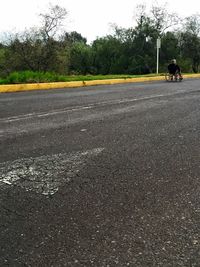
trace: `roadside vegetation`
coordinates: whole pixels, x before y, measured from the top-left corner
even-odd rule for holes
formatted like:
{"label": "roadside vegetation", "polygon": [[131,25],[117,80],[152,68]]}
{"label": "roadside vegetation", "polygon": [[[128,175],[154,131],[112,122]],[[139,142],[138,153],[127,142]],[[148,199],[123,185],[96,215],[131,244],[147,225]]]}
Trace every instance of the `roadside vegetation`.
{"label": "roadside vegetation", "polygon": [[[45,72],[44,72],[23,71],[19,72],[14,72],[8,75],[6,78],[0,79],[0,84],[16,84],[31,83],[35,83],[56,82],[60,82],[81,81],[98,80],[113,79],[126,79],[130,78],[147,77],[157,76],[156,74],[136,75],[113,75],[64,75],[60,75],[55,73]],[[160,74],[158,75],[162,75],[164,74]]]}
{"label": "roadside vegetation", "polygon": [[147,13],[145,5],[139,5],[135,11],[137,15],[135,18],[136,23],[134,27],[130,28],[121,28],[113,24],[113,33],[104,37],[98,38],[88,45],[86,38],[77,32],[66,32],[61,25],[68,15],[67,11],[58,5],[50,7],[46,14],[40,14],[41,24],[40,28],[29,29],[22,33],[10,34],[0,42],[0,84],[47,82],[68,81],[79,81],[99,79],[126,78],[135,77],[141,75],[155,75],[156,69],[156,42],[157,38],[161,38],[160,60],[159,73],[165,73],[167,65],[172,58],[176,58],[184,73],[198,73],[200,62],[200,15],[198,14],[185,18],[180,19],[176,13],[169,13],[165,6],[152,6],[151,10]]}

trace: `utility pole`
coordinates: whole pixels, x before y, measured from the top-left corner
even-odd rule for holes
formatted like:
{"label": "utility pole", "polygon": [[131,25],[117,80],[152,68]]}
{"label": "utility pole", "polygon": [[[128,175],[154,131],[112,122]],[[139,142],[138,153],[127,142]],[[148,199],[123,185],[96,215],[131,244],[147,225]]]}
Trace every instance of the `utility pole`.
{"label": "utility pole", "polygon": [[159,50],[161,46],[161,40],[159,37],[157,40],[157,44],[156,42],[157,46],[157,69],[156,73],[158,74],[159,70]]}

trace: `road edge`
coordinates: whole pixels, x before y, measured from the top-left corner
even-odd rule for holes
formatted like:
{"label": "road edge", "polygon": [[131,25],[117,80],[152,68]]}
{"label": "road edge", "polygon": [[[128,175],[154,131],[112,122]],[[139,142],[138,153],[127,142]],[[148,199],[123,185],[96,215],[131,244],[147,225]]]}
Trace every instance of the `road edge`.
{"label": "road edge", "polygon": [[[36,83],[20,84],[0,85],[0,93],[17,92],[23,91],[42,90],[54,89],[65,88],[73,88],[89,86],[96,85],[109,85],[123,83],[135,83],[140,82],[159,81],[164,80],[164,76],[157,76],[155,77],[148,77],[136,78],[112,79],[102,80],[82,81],[62,82],[41,83]],[[184,78],[200,78],[200,74],[187,74],[189,75],[184,75]]]}

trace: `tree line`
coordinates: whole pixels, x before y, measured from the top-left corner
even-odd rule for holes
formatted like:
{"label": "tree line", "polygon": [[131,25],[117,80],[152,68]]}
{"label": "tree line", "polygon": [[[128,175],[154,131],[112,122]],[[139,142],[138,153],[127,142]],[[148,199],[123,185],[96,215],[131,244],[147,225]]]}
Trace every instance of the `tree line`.
{"label": "tree line", "polygon": [[148,13],[144,5],[137,6],[136,26],[129,28],[123,28],[113,25],[113,33],[104,37],[98,38],[90,44],[87,44],[87,39],[77,32],[69,32],[63,31],[59,36],[58,33],[62,26],[62,22],[68,14],[66,10],[59,6],[51,6],[46,14],[40,14],[42,20],[41,27],[28,30],[22,33],[12,34],[0,43],[0,77],[5,77],[13,72],[27,70],[41,72],[52,72],[64,75],[79,74],[107,75],[108,74],[143,74],[154,73],[156,70],[156,42],[157,38],[161,38],[160,60],[160,72],[165,72],[167,65],[172,58],[176,58],[183,72],[199,72],[200,58],[200,14],[193,15],[184,19],[180,19],[177,14],[168,12],[166,7],[153,6]]}

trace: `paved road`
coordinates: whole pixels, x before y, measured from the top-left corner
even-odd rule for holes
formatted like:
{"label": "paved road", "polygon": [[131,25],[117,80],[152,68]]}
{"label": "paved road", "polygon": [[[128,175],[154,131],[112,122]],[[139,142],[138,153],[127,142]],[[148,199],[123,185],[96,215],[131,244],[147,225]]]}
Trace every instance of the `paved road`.
{"label": "paved road", "polygon": [[177,83],[156,82],[143,84],[128,84],[108,86],[98,86],[79,89],[54,90],[7,94],[0,94],[0,266],[59,266],[97,266],[101,267],[124,266],[144,267],[149,266],[175,267],[182,266],[200,266],[200,155],[199,151],[200,137],[200,80],[196,79]]}

